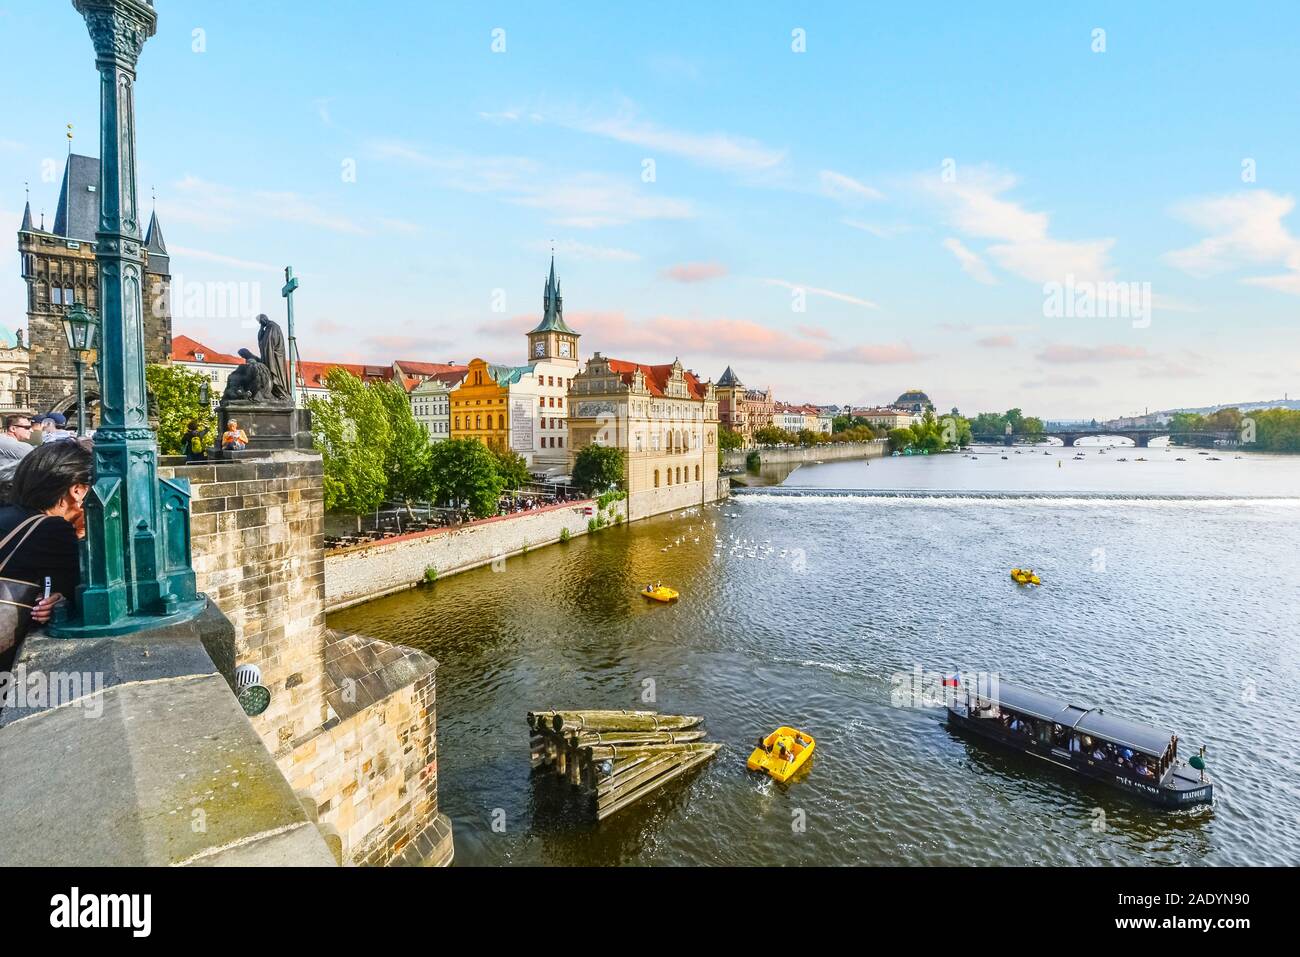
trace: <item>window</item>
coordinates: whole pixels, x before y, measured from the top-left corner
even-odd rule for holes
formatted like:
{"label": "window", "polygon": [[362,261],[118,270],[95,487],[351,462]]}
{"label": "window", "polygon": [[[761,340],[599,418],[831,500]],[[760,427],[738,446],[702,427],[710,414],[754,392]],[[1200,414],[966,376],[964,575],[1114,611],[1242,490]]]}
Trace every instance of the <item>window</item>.
{"label": "window", "polygon": [[58,305],[62,304],[62,291],[60,288],[56,287],[51,290],[51,300],[52,304]]}
{"label": "window", "polygon": [[460,416],[456,414],[454,424],[456,429],[459,431],[461,427],[460,422]]}
{"label": "window", "polygon": [[701,477],[700,472],[700,466],[696,464],[695,469],[695,481],[700,481]]}
{"label": "window", "polygon": [[658,488],[660,483],[660,474],[658,469],[654,469],[654,487]]}
{"label": "window", "polygon": [[564,443],[563,435],[555,439],[559,446],[559,447],[563,447]]}
{"label": "window", "polygon": [[539,397],[539,408],[545,408],[545,397]]}
{"label": "window", "polygon": [[499,422],[498,428],[502,430],[506,429],[506,418],[504,414],[498,416]]}
{"label": "window", "polygon": [[475,414],[475,429],[482,429],[481,422],[481,415]]}

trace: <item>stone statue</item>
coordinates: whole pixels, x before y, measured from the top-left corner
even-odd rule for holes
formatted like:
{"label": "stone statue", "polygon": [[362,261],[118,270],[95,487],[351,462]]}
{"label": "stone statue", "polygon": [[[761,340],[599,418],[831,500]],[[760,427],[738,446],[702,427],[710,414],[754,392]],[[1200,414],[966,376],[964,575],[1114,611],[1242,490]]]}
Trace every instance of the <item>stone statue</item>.
{"label": "stone statue", "polygon": [[257,338],[260,355],[260,363],[269,371],[271,398],[286,402],[290,400],[290,388],[286,357],[287,351],[284,337],[280,326],[264,314],[256,317],[260,327]]}
{"label": "stone statue", "polygon": [[241,348],[238,354],[245,359],[245,364],[232,371],[228,378],[222,400],[224,404],[233,401],[246,402],[275,403],[277,398],[273,391],[272,373],[266,364],[246,348]]}

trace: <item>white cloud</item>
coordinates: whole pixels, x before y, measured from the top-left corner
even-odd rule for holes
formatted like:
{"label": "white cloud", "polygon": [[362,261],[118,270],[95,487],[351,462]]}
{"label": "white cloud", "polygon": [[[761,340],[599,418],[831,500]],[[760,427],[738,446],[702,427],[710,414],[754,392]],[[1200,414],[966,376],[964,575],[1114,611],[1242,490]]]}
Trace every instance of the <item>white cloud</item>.
{"label": "white cloud", "polygon": [[431,152],[396,140],[380,140],[368,144],[370,154],[380,159],[398,161],[433,173],[442,187],[464,191],[499,194],[504,201],[546,211],[554,223],[579,228],[611,226],[639,220],[690,219],[696,214],[690,201],[638,188],[639,180],[591,172],[565,176],[550,175],[531,159],[511,156],[476,156],[453,152]]}
{"label": "white cloud", "polygon": [[1287,272],[1241,279],[1243,283],[1262,286],[1293,295],[1300,295],[1300,241],[1281,221],[1294,210],[1295,199],[1265,190],[1258,190],[1188,201],[1175,208],[1175,216],[1211,234],[1195,245],[1165,254],[1164,261],[1194,276],[1207,277],[1247,266],[1282,266]]}
{"label": "white cloud", "polygon": [[1071,276],[1077,281],[1096,281],[1108,278],[1112,272],[1108,260],[1112,239],[1077,241],[1056,239],[1049,235],[1050,219],[1046,213],[1032,211],[1001,196],[1017,184],[1013,176],[974,166],[960,170],[952,182],[944,182],[931,175],[921,180],[923,189],[944,204],[949,224],[968,236],[995,241],[984,249],[984,253],[1003,269],[1037,283],[1062,281]]}
{"label": "white cloud", "polygon": [[826,298],[872,309],[879,308],[878,304],[862,298],[833,290],[794,283],[786,280],[773,278],[764,278],[763,282],[769,285],[781,287],[793,291],[801,291],[808,295]]}
{"label": "white cloud", "polygon": [[185,260],[199,260],[250,271],[280,273],[282,269],[273,265],[256,261],[244,260],[222,254],[173,244],[169,244],[169,251],[175,263],[181,263]]}
{"label": "white cloud", "polygon": [[370,235],[368,230],[345,216],[329,212],[296,192],[260,190],[245,191],[188,175],[175,184],[171,195],[159,204],[159,211],[164,220],[178,220],[211,229],[243,228],[249,224],[269,219],[300,224],[335,232],[354,235]]}
{"label": "white cloud", "polygon": [[851,177],[832,170],[822,170],[819,175],[822,191],[827,195],[835,199],[872,200],[879,200],[884,199],[884,193]]}
{"label": "white cloud", "polygon": [[953,236],[943,240],[943,246],[953,253],[963,271],[981,283],[990,285],[996,284],[996,280],[993,276],[984,260],[977,254],[968,249],[960,240]]}

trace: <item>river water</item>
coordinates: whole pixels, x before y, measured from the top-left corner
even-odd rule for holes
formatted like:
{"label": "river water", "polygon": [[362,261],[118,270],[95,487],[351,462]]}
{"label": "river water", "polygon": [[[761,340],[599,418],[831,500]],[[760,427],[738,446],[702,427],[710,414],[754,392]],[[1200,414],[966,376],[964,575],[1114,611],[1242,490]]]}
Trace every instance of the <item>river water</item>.
{"label": "river water", "polygon": [[[748,490],[719,506],[615,528],[506,561],[504,571],[478,570],[333,615],[329,623],[422,648],[438,659],[439,795],[453,823],[460,864],[1300,864],[1300,636],[1300,458],[1215,452],[1220,462],[1191,450],[1087,448],[1081,461],[1059,448],[904,458],[803,465],[775,488]],[[1177,731],[1184,750],[1205,743],[1217,797],[1214,806],[1169,811],[952,732],[935,708],[895,708],[890,694],[901,675],[954,669],[982,672]],[[526,710],[551,707],[638,708],[703,715],[722,752],[699,772],[597,826],[579,811],[566,787],[530,774]],[[806,730],[818,740],[811,771],[786,787],[744,770],[753,739],[783,723]],[[636,590],[651,579],[679,587],[684,597],[672,607],[645,602]],[[1011,583],[1007,569],[1025,563],[1040,571],[1045,587],[1027,591]]]}

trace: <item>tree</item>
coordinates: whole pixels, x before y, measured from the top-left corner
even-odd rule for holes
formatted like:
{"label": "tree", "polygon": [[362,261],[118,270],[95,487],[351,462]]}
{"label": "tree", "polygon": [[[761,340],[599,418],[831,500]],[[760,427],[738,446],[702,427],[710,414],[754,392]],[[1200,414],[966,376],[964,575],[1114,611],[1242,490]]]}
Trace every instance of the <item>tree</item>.
{"label": "tree", "polygon": [[719,431],[719,449],[724,452],[738,449],[743,446],[743,435],[725,425],[721,425]]}
{"label": "tree", "polygon": [[202,374],[192,372],[179,365],[151,365],[146,366],[146,383],[156,402],[158,413],[158,441],[161,455],[184,453],[182,439],[191,420],[196,420],[201,426],[209,426],[208,448],[214,444],[216,428],[212,410],[201,401],[200,390],[206,379]]}
{"label": "tree", "polygon": [[792,444],[795,440],[794,436],[786,430],[774,425],[768,425],[757,430],[754,434],[754,439],[757,444],[767,446],[785,444]]}
{"label": "tree", "polygon": [[572,477],[574,484],[589,494],[599,493],[615,488],[625,488],[626,455],[622,449],[592,444],[582,449],[576,456]]}
{"label": "tree", "polygon": [[891,451],[904,451],[912,445],[915,439],[914,433],[910,427],[902,427],[889,430],[888,437]]}
{"label": "tree", "polygon": [[799,431],[796,437],[799,445],[803,447],[810,447],[815,445],[822,441],[821,434],[817,432],[806,428]]}
{"label": "tree", "polygon": [[306,403],[312,414],[313,443],[323,458],[324,505],[327,510],[359,513],[371,511],[379,507],[387,496],[388,480],[385,465],[393,435],[382,396],[345,370],[334,368],[326,376],[327,397],[312,397]]}
{"label": "tree", "polygon": [[408,394],[396,381],[374,383],[367,386],[381,402],[393,437],[384,454],[384,469],[387,476],[387,498],[404,500],[409,508],[411,501],[428,498],[432,480],[430,473],[431,447],[427,426],[415,419]]}
{"label": "tree", "polygon": [[504,488],[517,490],[522,489],[531,479],[526,461],[522,456],[510,449],[504,449],[494,452],[498,471],[504,483]]}
{"label": "tree", "polygon": [[430,471],[432,476],[431,496],[439,505],[466,508],[477,518],[485,518],[496,514],[501,493],[506,484],[497,467],[497,458],[480,440],[472,439],[449,439],[435,445],[431,449]]}

